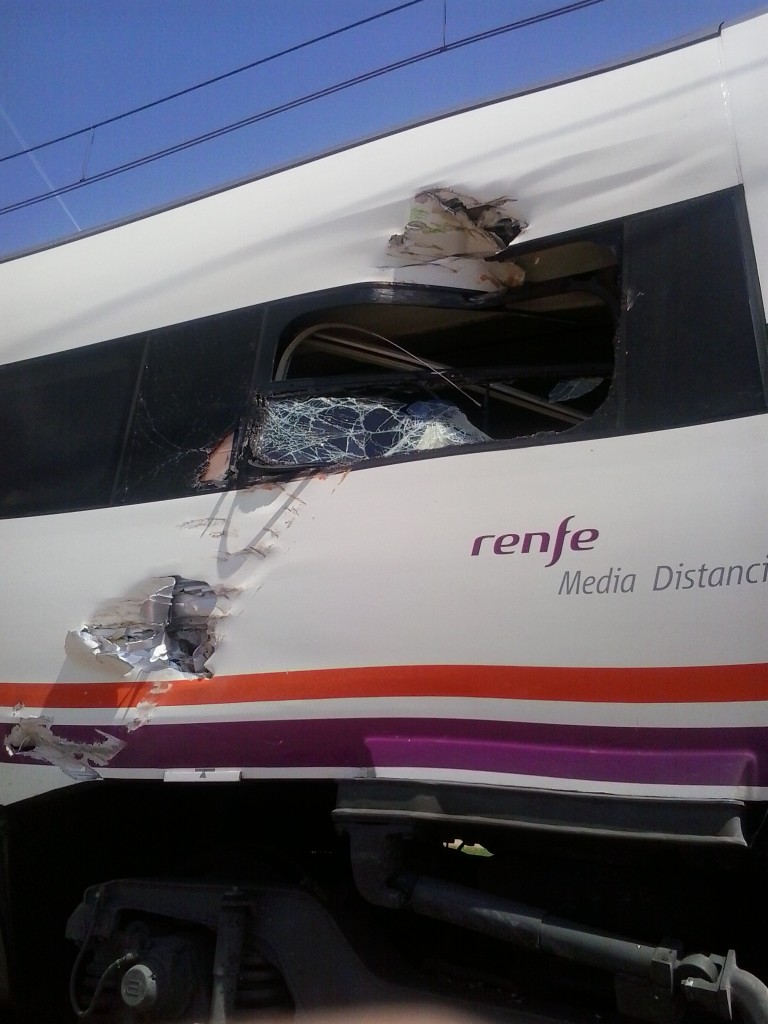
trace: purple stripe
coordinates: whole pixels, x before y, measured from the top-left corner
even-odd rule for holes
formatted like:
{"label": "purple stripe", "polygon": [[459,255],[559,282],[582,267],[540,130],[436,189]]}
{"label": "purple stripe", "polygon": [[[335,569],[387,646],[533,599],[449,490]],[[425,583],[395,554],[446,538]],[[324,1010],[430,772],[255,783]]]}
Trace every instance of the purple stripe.
{"label": "purple stripe", "polygon": [[[171,725],[148,724],[132,732],[112,727],[103,730],[126,741],[126,747],[109,762],[113,768],[283,767],[403,767],[459,769],[606,781],[666,784],[768,786],[768,728],[689,729],[615,728],[482,721],[415,719],[352,719],[336,720],[265,721]],[[55,736],[90,744],[102,739],[93,727],[53,727]],[[1,747],[0,760],[9,759]]]}

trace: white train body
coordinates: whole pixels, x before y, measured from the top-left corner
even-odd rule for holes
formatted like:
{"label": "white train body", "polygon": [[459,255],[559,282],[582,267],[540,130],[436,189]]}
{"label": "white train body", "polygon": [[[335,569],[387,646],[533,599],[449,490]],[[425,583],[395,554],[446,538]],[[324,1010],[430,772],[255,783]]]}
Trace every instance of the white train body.
{"label": "white train body", "polygon": [[[728,805],[721,819],[689,822],[693,833],[743,842],[732,808],[768,799],[768,488],[764,318],[760,297],[768,279],[768,164],[761,117],[768,88],[768,17],[759,17],[677,50],[430,122],[146,217],[9,260],[0,267],[5,408],[2,441],[15,466],[3,497],[0,692],[6,740],[0,767],[0,799],[8,805],[85,779],[240,780],[295,778],[497,787],[511,796],[524,791],[706,808]],[[515,366],[502,385],[534,396],[533,425],[485,431],[490,440],[346,463],[342,457],[259,469],[256,409],[269,407],[280,353],[308,325],[312,373],[292,375],[297,396],[371,393],[332,352],[328,370],[314,364],[327,323],[342,354],[362,338],[362,369],[401,375],[428,365],[441,402],[452,396],[470,420],[483,387],[495,397],[502,366]],[[494,260],[454,252],[421,262],[387,254],[388,238],[403,228],[413,196],[448,187],[484,202],[510,196],[526,229]],[[99,643],[99,627],[138,626],[142,601],[183,581],[202,581],[215,596],[204,668],[185,670],[156,653],[127,660]],[[519,365],[536,361],[531,330],[519,355],[514,325],[539,317],[546,362],[557,318],[582,321],[570,366],[560,345],[548,388],[526,384]],[[215,379],[235,334],[239,353],[227,372],[245,388],[236,415],[225,409],[202,442],[193,431],[207,417],[206,365]],[[595,377],[606,390],[595,409],[563,402],[570,431],[548,435],[545,410],[551,382]],[[481,382],[465,336],[458,361],[440,350],[442,308],[458,333],[475,316],[495,325],[482,338],[495,369]],[[185,403],[196,468],[179,484],[184,439],[151,437],[156,462],[142,448],[156,413]],[[49,415],[65,456],[32,456],[32,484],[25,488],[26,453],[54,443],[38,423]],[[613,348],[611,369],[594,371],[588,332],[599,329]],[[206,460],[235,433],[230,473],[217,477]],[[493,270],[522,265],[526,282],[503,290]],[[392,338],[405,363],[382,371],[375,361]],[[426,311],[431,348],[419,349],[415,309]],[[77,392],[90,360],[106,354],[93,383]],[[535,273],[552,252],[571,268]],[[183,344],[199,334],[202,346],[187,365]]]}

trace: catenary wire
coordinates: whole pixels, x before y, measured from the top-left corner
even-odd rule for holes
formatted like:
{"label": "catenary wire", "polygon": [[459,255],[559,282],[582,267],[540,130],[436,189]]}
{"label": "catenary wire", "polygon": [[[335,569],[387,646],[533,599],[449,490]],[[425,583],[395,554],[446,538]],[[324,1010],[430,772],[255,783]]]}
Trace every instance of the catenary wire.
{"label": "catenary wire", "polygon": [[575,0],[572,3],[522,19],[427,50],[305,95],[211,131],[111,168],[87,178],[61,186],[53,191],[35,195],[0,208],[0,215],[8,214],[102,181],[233,132],[240,129],[343,91],[352,87],[445,53],[512,31],[549,20],[605,2],[605,0]]}
{"label": "catenary wire", "polygon": [[273,61],[393,14],[425,2],[425,0],[409,0],[399,5],[377,13],[269,55],[181,90],[82,128],[0,157],[0,163],[6,162],[88,133],[139,113],[144,112],[171,101]]}

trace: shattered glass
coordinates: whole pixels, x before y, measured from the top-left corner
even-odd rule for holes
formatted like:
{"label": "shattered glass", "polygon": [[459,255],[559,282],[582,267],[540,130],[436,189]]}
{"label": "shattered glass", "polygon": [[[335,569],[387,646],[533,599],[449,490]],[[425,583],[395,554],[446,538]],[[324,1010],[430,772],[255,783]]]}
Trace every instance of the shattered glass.
{"label": "shattered glass", "polygon": [[[119,474],[115,495],[117,503],[164,499],[193,493],[198,486],[219,487],[227,482],[226,442],[247,406],[253,360],[260,322],[259,310],[243,310],[156,330],[148,336],[131,432]],[[216,459],[216,472],[211,473],[211,462],[215,454],[223,457]]]}
{"label": "shattered glass", "polygon": [[488,441],[489,437],[474,426],[456,406],[442,401],[419,401],[407,405],[373,398],[330,397],[292,398],[272,398],[265,407],[250,441],[252,455],[258,464],[280,466],[329,465],[350,464],[374,458]]}

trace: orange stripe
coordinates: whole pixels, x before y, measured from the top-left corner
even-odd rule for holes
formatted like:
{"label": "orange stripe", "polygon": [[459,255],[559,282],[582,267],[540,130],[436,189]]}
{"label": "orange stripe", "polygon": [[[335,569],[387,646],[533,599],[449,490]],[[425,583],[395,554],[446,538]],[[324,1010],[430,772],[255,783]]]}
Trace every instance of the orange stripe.
{"label": "orange stripe", "polygon": [[40,683],[0,683],[0,706],[12,707],[19,703],[33,707],[82,708],[111,708],[132,707],[145,698],[160,706],[363,697],[463,697],[621,703],[669,703],[750,701],[768,700],[768,664],[715,666],[618,668],[436,665],[347,668],[247,674],[175,681],[164,694],[152,693],[154,682]]}

